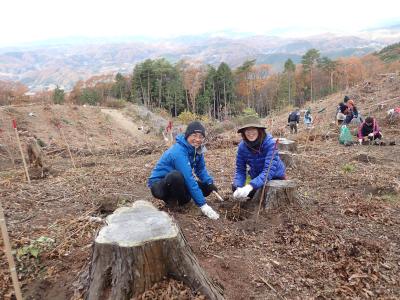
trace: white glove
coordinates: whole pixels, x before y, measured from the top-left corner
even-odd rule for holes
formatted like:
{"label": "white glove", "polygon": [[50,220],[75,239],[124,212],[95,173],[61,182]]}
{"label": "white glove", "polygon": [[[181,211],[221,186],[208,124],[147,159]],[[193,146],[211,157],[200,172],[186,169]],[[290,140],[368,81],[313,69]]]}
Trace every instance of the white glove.
{"label": "white glove", "polygon": [[237,188],[233,195],[234,198],[237,199],[246,198],[248,195],[253,189],[253,187],[249,184],[248,184],[243,187],[239,188]]}
{"label": "white glove", "polygon": [[215,220],[219,218],[219,214],[212,209],[208,204],[204,204],[204,205],[200,207],[201,210],[203,214],[207,216],[209,218]]}
{"label": "white glove", "polygon": [[362,145],[363,139],[360,139],[358,140],[360,145]]}
{"label": "white glove", "polygon": [[368,135],[369,137],[373,137],[375,135],[373,133],[369,133]]}

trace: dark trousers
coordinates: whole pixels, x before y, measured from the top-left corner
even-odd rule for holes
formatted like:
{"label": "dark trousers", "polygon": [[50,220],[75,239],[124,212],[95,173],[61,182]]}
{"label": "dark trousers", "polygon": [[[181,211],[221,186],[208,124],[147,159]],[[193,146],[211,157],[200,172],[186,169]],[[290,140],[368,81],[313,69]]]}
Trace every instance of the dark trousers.
{"label": "dark trousers", "polygon": [[344,121],[343,122],[344,125],[346,125],[350,124],[354,117],[352,113],[351,113],[347,115],[346,116],[346,117]]}
{"label": "dark trousers", "polygon": [[[183,175],[177,171],[173,171],[168,173],[164,178],[154,183],[151,187],[151,192],[154,197],[163,200],[167,204],[173,204],[173,202],[177,201],[179,205],[183,205],[187,203],[191,200],[191,196],[187,187],[185,183]],[[197,180],[200,189],[201,189],[204,196],[207,197],[211,192],[207,187],[209,186]]]}
{"label": "dark trousers", "polygon": [[291,133],[296,133],[297,135],[297,122],[293,121],[292,120],[289,124],[290,129]]}

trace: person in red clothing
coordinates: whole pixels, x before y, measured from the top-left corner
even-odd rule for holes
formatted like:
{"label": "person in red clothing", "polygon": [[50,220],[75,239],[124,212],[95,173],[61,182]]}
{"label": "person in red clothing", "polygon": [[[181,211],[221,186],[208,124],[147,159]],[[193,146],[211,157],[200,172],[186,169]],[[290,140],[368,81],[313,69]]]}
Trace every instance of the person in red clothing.
{"label": "person in red clothing", "polygon": [[380,131],[380,129],[375,118],[371,117],[367,117],[364,122],[360,125],[358,132],[358,136],[359,142],[361,145],[363,141],[378,141],[382,139],[382,135]]}

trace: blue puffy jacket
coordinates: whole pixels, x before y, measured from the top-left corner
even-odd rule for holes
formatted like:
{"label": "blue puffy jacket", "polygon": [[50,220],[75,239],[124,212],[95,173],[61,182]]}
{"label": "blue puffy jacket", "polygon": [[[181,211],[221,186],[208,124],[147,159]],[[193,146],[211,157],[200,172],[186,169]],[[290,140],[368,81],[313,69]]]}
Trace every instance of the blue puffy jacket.
{"label": "blue puffy jacket", "polygon": [[192,169],[201,182],[208,184],[213,183],[213,178],[208,173],[206,168],[203,154],[190,145],[182,134],[181,134],[176,137],[176,142],[173,146],[163,153],[152,172],[148,180],[148,186],[151,187],[153,183],[159,181],[172,171],[177,170],[183,175],[185,182],[191,196],[197,205],[200,207],[206,203],[205,198],[192,172]]}
{"label": "blue puffy jacket", "polygon": [[[238,147],[236,163],[236,169],[234,183],[235,187],[244,187],[246,180],[246,166],[248,165],[250,168],[248,172],[251,178],[250,184],[256,189],[261,188],[266,180],[266,176],[275,144],[274,140],[270,134],[267,134],[262,143],[259,151],[256,151],[249,148],[246,143],[242,140]],[[283,179],[285,176],[285,168],[284,164],[280,158],[277,149],[275,153],[267,180],[276,179]]]}

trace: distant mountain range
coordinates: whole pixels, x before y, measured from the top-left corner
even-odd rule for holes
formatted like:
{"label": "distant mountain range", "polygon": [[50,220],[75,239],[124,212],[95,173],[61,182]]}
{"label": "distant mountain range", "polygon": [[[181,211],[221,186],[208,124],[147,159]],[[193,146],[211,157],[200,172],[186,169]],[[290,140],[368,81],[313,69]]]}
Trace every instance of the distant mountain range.
{"label": "distant mountain range", "polygon": [[297,38],[287,38],[271,36],[248,36],[224,37],[208,34],[197,36],[185,36],[168,39],[148,39],[144,37],[105,38],[88,39],[83,37],[47,41],[39,43],[16,47],[0,48],[0,80],[20,81],[28,86],[32,91],[44,89],[58,85],[69,91],[78,80],[85,79],[97,74],[120,72],[124,74],[131,73],[135,64],[148,58],[153,59],[163,57],[173,62],[183,59],[200,61],[205,64],[219,65],[222,61],[234,68],[240,65],[247,59],[256,59],[258,64],[264,63],[273,65],[276,70],[281,70],[285,61],[290,58],[296,63],[301,62],[301,57],[308,50],[312,48],[318,49],[322,56],[327,56],[333,59],[349,56],[361,56],[379,50],[388,45],[400,41],[400,25],[385,28],[374,29],[362,32],[356,36],[340,36],[328,33],[320,35]]}

